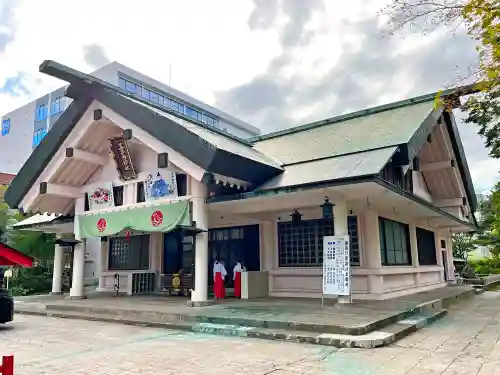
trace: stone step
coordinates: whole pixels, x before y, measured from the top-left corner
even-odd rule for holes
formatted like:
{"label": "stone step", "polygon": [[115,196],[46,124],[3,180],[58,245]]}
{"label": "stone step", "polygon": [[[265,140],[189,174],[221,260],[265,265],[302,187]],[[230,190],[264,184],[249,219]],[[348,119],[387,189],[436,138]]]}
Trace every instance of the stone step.
{"label": "stone step", "polygon": [[357,335],[312,332],[289,329],[277,329],[226,324],[180,321],[174,322],[131,319],[126,319],[118,315],[104,314],[90,314],[82,312],[47,310],[27,310],[20,312],[25,314],[38,315],[60,318],[76,319],[133,325],[168,329],[191,332],[197,334],[207,334],[223,336],[244,337],[272,340],[290,341],[343,348],[347,347],[372,348],[389,345],[411,333],[438,319],[446,314],[446,310],[443,309],[429,313],[414,316],[390,325],[381,330],[373,331],[365,334]]}
{"label": "stone step", "polygon": [[88,315],[103,315],[112,317],[118,319],[129,320],[176,323],[179,322],[202,323],[236,326],[240,326],[278,330],[286,330],[349,335],[359,335],[366,334],[372,331],[379,330],[386,326],[410,317],[424,309],[410,309],[390,315],[384,318],[372,323],[364,325],[348,326],[336,325],[334,323],[326,324],[315,324],[274,319],[262,319],[241,317],[223,316],[203,312],[188,314],[171,313],[163,311],[149,311],[134,309],[119,309],[107,307],[68,305],[46,304],[46,312],[56,311]]}

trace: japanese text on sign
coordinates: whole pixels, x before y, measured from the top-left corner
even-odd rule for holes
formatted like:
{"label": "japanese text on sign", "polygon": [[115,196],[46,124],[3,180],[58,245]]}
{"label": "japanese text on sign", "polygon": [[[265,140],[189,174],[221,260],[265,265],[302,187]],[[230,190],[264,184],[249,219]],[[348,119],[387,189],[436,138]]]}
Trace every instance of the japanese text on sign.
{"label": "japanese text on sign", "polygon": [[349,235],[344,236],[327,236],[323,237],[323,294],[328,295],[350,295],[350,290],[351,277],[350,274],[350,252]]}

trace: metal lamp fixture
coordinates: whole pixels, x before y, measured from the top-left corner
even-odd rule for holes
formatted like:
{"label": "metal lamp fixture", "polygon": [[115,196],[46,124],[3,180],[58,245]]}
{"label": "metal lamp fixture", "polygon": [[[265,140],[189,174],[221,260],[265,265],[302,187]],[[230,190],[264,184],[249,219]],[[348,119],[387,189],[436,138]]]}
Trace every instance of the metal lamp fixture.
{"label": "metal lamp fixture", "polygon": [[300,224],[302,215],[297,209],[294,209],[294,212],[290,215],[292,218],[292,225],[296,225]]}
{"label": "metal lamp fixture", "polygon": [[324,200],[324,203],[321,205],[320,206],[322,209],[322,214],[323,218],[327,219],[334,218],[333,208],[335,205],[328,200],[330,199],[326,196]]}

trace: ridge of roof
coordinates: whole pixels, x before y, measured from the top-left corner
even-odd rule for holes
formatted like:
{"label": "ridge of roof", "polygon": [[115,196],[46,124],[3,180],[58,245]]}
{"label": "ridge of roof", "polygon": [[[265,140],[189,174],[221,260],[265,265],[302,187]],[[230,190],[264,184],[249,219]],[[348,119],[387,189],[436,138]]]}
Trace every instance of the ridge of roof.
{"label": "ridge of roof", "polygon": [[[346,121],[361,117],[368,116],[383,112],[423,103],[434,101],[438,94],[442,97],[458,95],[459,96],[472,94],[479,91],[474,83],[470,85],[462,86],[441,91],[426,94],[402,100],[373,107],[349,113],[310,123],[276,131],[269,133],[256,136],[248,139],[249,142],[255,143],[283,136],[310,130],[324,126]],[[453,104],[457,107],[457,102]]]}
{"label": "ridge of roof", "polygon": [[[156,103],[147,101],[141,97],[136,96],[118,86],[112,84],[89,74],[86,74],[52,60],[45,60],[39,67],[40,72],[68,82],[71,86],[72,82],[72,77],[75,77],[86,82],[86,83],[99,85],[106,89],[118,94],[134,100],[163,112],[182,118],[218,135],[228,138],[243,145],[253,148],[253,144],[249,141],[228,133],[226,133],[216,128],[211,127],[197,120],[169,109],[163,107]],[[65,93],[71,92],[71,87],[68,87]]]}

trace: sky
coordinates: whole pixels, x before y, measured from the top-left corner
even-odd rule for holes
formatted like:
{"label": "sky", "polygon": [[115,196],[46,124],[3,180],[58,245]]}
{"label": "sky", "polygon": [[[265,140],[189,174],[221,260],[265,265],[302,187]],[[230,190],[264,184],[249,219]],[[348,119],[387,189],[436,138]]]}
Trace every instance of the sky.
{"label": "sky", "polygon": [[[0,115],[13,110],[60,86],[62,82],[37,72],[42,60],[51,59],[85,72],[90,72],[111,61],[117,61],[160,81],[169,82],[177,89],[259,127],[263,133],[323,119],[349,112],[436,91],[454,84],[459,76],[467,71],[476,58],[475,44],[460,29],[452,35],[441,28],[424,35],[418,26],[388,39],[379,37],[387,20],[377,13],[389,0],[351,0],[344,2],[333,0],[140,0],[84,0],[0,0]],[[475,126],[461,123],[462,113],[455,111],[476,191],[488,191],[497,180],[500,162],[489,157]]]}

